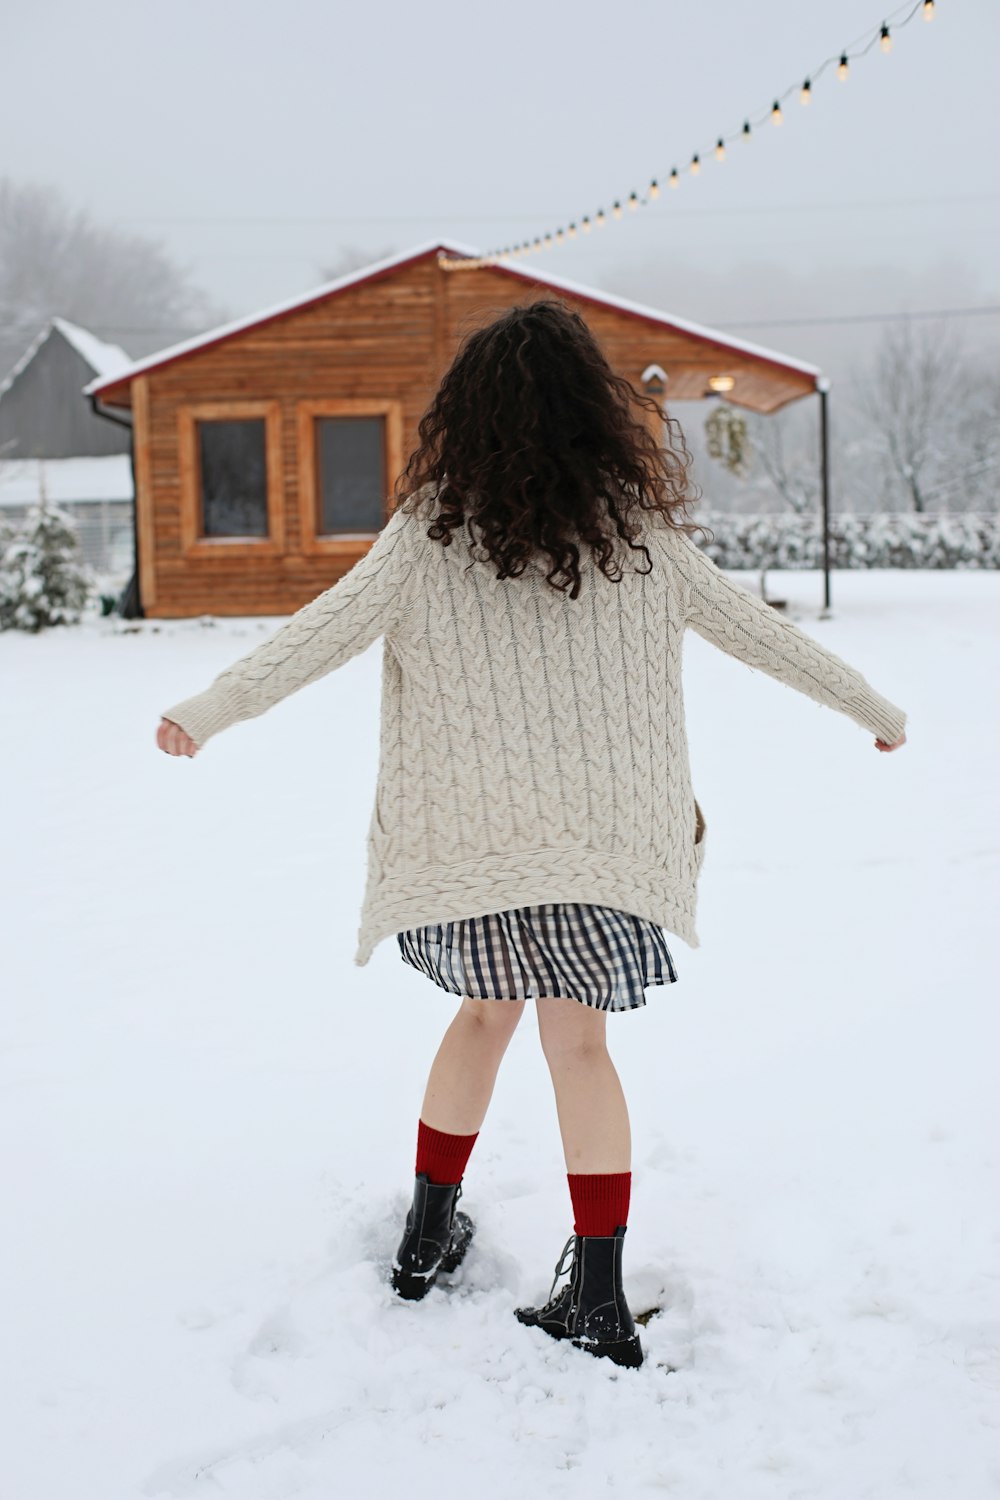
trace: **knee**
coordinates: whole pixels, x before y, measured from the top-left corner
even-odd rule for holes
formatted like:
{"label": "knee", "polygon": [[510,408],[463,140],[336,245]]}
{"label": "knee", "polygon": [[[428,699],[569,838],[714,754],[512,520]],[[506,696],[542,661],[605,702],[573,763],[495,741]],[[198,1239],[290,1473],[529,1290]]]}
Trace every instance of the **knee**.
{"label": "knee", "polygon": [[505,1044],[513,1034],[524,1011],[525,1002],[509,1000],[480,1000],[464,998],[460,1014],[464,1020],[483,1040],[490,1039],[500,1045]]}

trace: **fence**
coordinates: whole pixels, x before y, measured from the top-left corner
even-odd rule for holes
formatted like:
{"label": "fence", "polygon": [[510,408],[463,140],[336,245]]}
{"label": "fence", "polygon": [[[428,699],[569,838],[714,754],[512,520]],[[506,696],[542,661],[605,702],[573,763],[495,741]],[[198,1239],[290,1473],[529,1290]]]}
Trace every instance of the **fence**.
{"label": "fence", "polygon": [[[59,502],[57,508],[71,519],[79,537],[82,558],[104,584],[114,587],[124,585],[133,571],[134,561],[134,539],[131,501],[87,501]],[[19,527],[28,514],[30,506],[5,504],[0,512],[0,518]]]}

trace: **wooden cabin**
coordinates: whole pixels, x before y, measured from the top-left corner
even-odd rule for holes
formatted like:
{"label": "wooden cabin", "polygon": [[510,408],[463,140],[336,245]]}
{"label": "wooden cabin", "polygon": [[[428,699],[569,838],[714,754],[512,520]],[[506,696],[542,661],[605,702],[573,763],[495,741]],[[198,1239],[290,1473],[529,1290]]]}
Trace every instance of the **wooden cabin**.
{"label": "wooden cabin", "polygon": [[146,616],[289,615],[333,583],[365,552],[386,520],[393,486],[417,440],[417,425],[465,334],[511,306],[554,294],[582,313],[614,367],[639,387],[663,391],[668,405],[724,390],[726,400],[758,412],[771,412],[817,389],[820,372],[810,365],[517,262],[481,263],[471,248],[440,240],[363,268],[302,297],[169,348],[87,388],[96,412],[133,423],[139,600]]}

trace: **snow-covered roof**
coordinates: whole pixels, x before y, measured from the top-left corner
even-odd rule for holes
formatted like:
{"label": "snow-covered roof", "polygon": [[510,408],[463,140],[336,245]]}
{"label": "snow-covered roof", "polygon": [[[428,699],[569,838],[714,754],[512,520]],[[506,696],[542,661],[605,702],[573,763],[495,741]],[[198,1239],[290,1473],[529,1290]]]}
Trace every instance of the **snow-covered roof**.
{"label": "snow-covered roof", "polygon": [[54,317],[38,333],[0,384],[0,398],[10,388],[31,362],[39,350],[55,331],[59,332],[93,370],[95,378],[102,379],[119,374],[130,365],[131,361],[127,353],[118,346],[104,342],[85,329],[60,317]]}
{"label": "snow-covered roof", "polygon": [[[321,301],[349,287],[384,274],[432,254],[443,252],[458,257],[478,257],[483,253],[470,246],[450,240],[433,240],[356,270],[297,297],[176,344],[137,361],[110,377],[99,377],[85,387],[85,394],[99,396],[103,391],[146,372]],[[504,260],[492,268],[530,283],[542,283],[647,321],[807,376],[820,377],[820,368],[742,339],[733,338],[719,331],[548,272]]]}
{"label": "snow-covered roof", "polygon": [[50,335],[52,331],[52,325],[50,324],[42,328],[31,342],[0,384],[0,398],[9,389],[34,357],[38,350]]}
{"label": "snow-covered roof", "polygon": [[131,358],[121,347],[101,340],[87,330],[61,317],[55,317],[52,321],[53,325],[67,340],[92,368],[99,379],[119,374],[131,364]]}
{"label": "snow-covered roof", "polygon": [[98,457],[78,457],[58,459],[29,459],[0,461],[0,507],[34,504],[43,494],[54,504],[88,501],[130,502],[133,495],[131,462],[128,453]]}

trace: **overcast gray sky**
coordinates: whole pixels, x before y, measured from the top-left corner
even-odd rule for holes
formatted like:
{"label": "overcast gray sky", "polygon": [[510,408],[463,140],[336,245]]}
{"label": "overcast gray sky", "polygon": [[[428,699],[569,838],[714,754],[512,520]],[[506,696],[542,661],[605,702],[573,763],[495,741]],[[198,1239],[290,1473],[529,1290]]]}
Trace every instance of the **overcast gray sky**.
{"label": "overcast gray sky", "polygon": [[[807,108],[790,98],[781,128],[764,123],[720,165],[710,146],[815,66],[885,18],[879,0],[614,0],[506,0],[506,4],[417,5],[408,0],[363,3],[160,0],[6,0],[0,118],[4,171],[14,178],[55,184],[99,219],[160,238],[229,314],[240,315],[305,290],[348,249],[380,257],[441,235],[486,249],[533,236],[622,198],[709,147],[701,176],[589,238],[522,260],[836,367],[867,344],[872,324],[781,326],[781,320],[1000,304],[999,0],[940,0],[932,24],[917,16],[885,57],[875,47],[842,85],[827,71]],[[962,321],[969,339],[998,343],[1000,316]]]}

